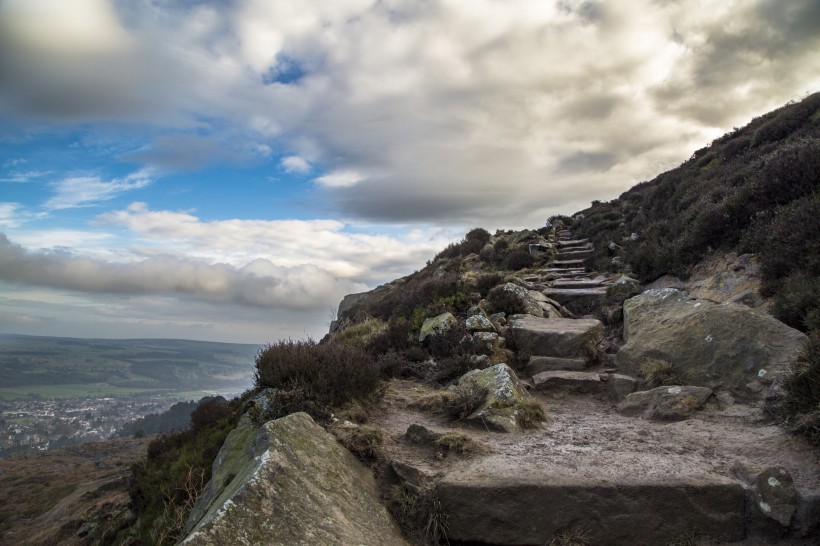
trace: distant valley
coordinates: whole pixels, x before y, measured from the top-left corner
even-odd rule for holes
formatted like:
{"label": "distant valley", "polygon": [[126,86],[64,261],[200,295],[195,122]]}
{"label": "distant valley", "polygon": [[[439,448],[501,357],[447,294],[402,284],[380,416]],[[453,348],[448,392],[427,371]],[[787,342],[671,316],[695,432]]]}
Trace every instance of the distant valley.
{"label": "distant valley", "polygon": [[256,345],[220,343],[183,340],[153,339],[119,340],[46,337],[0,334],[0,399],[41,398],[45,399],[99,397],[154,392],[184,392],[236,390],[240,391],[252,386],[254,356],[260,347]]}

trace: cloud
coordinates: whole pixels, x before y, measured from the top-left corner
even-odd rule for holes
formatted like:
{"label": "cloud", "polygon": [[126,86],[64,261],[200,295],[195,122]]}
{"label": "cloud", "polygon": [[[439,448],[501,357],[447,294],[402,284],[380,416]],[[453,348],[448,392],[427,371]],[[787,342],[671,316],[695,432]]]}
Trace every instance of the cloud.
{"label": "cloud", "polygon": [[42,205],[46,210],[59,210],[72,208],[93,206],[105,201],[110,200],[124,193],[143,188],[151,184],[153,180],[153,175],[150,171],[142,170],[122,178],[105,181],[97,176],[83,176],[66,178],[53,183],[54,195]]}
{"label": "cloud", "polygon": [[339,170],[316,178],[314,181],[322,186],[334,188],[348,187],[353,186],[361,182],[367,178],[366,176],[354,170]]}
{"label": "cloud", "polygon": [[[532,224],[551,212],[572,212],[594,199],[607,199],[681,161],[722,133],[807,92],[820,90],[820,76],[804,67],[820,65],[820,5],[814,0],[760,0],[716,4],[702,0],[620,2],[569,0],[550,2],[476,0],[468,3],[343,0],[329,2],[306,0],[296,9],[288,2],[261,0],[185,3],[77,1],[69,14],[59,2],[11,0],[0,4],[0,113],[13,120],[30,118],[53,123],[102,121],[136,126],[147,133],[150,144],[129,159],[167,169],[192,169],[207,164],[285,156],[279,165],[287,172],[306,174],[295,158],[307,158],[325,206],[339,216],[369,221]],[[252,154],[260,146],[269,146],[269,154]],[[51,32],[37,32],[45,23]]]}
{"label": "cloud", "polygon": [[36,179],[49,175],[51,171],[30,171],[20,172],[10,172],[7,176],[0,178],[0,182],[9,183],[28,183]]}
{"label": "cloud", "polygon": [[329,301],[338,301],[344,294],[363,290],[365,286],[337,278],[328,272],[312,265],[281,267],[262,259],[255,260],[243,267],[237,268],[224,263],[210,263],[168,256],[159,256],[127,264],[110,263],[73,255],[67,252],[30,252],[10,242],[5,235],[0,234],[0,279],[9,282],[99,294],[169,294],[189,297],[210,303],[223,304],[227,303],[245,306],[304,310],[325,307]]}
{"label": "cloud", "polygon": [[282,159],[280,162],[281,167],[287,172],[292,173],[305,174],[311,171],[311,165],[304,158],[297,156],[289,156]]}
{"label": "cloud", "polygon": [[17,228],[21,226],[25,223],[43,217],[45,213],[35,213],[28,210],[20,203],[10,202],[0,202],[0,227],[7,228]]}

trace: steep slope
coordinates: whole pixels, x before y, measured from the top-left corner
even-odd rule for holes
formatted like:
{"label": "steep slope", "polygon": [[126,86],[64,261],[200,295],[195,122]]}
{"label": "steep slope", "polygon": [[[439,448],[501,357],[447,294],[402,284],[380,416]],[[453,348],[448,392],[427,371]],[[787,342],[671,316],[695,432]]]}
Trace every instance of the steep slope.
{"label": "steep slope", "polygon": [[597,249],[592,266],[600,270],[615,269],[611,259],[617,256],[641,281],[648,282],[667,274],[686,277],[699,262],[715,253],[729,251],[757,253],[760,260],[764,296],[774,296],[774,315],[791,326],[806,331],[820,328],[820,221],[820,93],[762,116],[714,141],[710,146],[696,151],[688,161],[648,182],[642,182],[608,203],[596,202],[573,217],[572,228],[578,236],[592,239]]}

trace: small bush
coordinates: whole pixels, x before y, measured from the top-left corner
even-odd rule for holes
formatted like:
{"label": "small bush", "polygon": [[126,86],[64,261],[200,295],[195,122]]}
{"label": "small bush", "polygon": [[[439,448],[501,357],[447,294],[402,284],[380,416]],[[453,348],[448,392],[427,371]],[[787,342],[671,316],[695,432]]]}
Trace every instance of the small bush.
{"label": "small bush", "polygon": [[211,397],[203,399],[192,413],[190,418],[192,427],[194,431],[200,430],[230,416],[231,412],[228,402],[224,397]]}
{"label": "small bush", "polygon": [[474,228],[468,232],[465,236],[465,241],[473,241],[478,242],[482,246],[486,244],[490,241],[491,235],[488,231],[482,228]]}
{"label": "small bush", "polygon": [[645,362],[640,365],[640,372],[644,375],[647,385],[653,388],[662,386],[677,385],[684,384],[670,363],[663,361],[652,359]]}
{"label": "small bush", "polygon": [[573,524],[565,528],[558,530],[548,544],[548,546],[589,546],[592,540],[589,531],[585,526]]}
{"label": "small bush", "polygon": [[379,385],[380,375],[378,366],[370,355],[358,348],[335,343],[317,344],[312,340],[302,341],[283,340],[267,346],[261,350],[256,359],[256,386],[260,388],[271,387],[292,393],[294,397],[298,395],[325,407],[334,407],[353,399],[363,399],[372,395]]}
{"label": "small bush", "polygon": [[508,270],[516,271],[534,266],[535,259],[527,251],[521,250],[517,250],[508,254],[504,260],[503,267]]}
{"label": "small bush", "polygon": [[437,359],[446,359],[452,357],[458,357],[466,352],[464,341],[467,335],[467,332],[462,322],[446,331],[435,335],[429,336],[425,341],[432,356]]}
{"label": "small bush", "polygon": [[503,283],[504,276],[499,273],[490,273],[481,275],[476,279],[475,284],[476,289],[482,296],[486,296],[491,289]]}
{"label": "small bush", "polygon": [[387,325],[381,320],[374,318],[370,318],[362,322],[346,328],[334,336],[333,341],[337,343],[353,347],[364,348],[378,335],[387,330]]}
{"label": "small bush", "polygon": [[435,382],[441,384],[445,384],[460,377],[466,373],[479,367],[474,360],[472,355],[464,354],[460,354],[438,360],[431,379]]}

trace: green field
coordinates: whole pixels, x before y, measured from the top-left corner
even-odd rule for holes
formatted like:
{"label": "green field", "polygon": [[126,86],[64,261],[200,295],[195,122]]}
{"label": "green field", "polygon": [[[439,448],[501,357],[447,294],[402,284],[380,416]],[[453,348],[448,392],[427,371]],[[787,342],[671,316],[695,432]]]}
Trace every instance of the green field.
{"label": "green field", "polygon": [[113,340],[39,337],[0,334],[0,399],[8,400],[28,397],[63,398],[114,396],[144,392],[211,391],[219,389],[242,390],[250,386],[254,369],[253,362],[259,346],[179,340]]}

